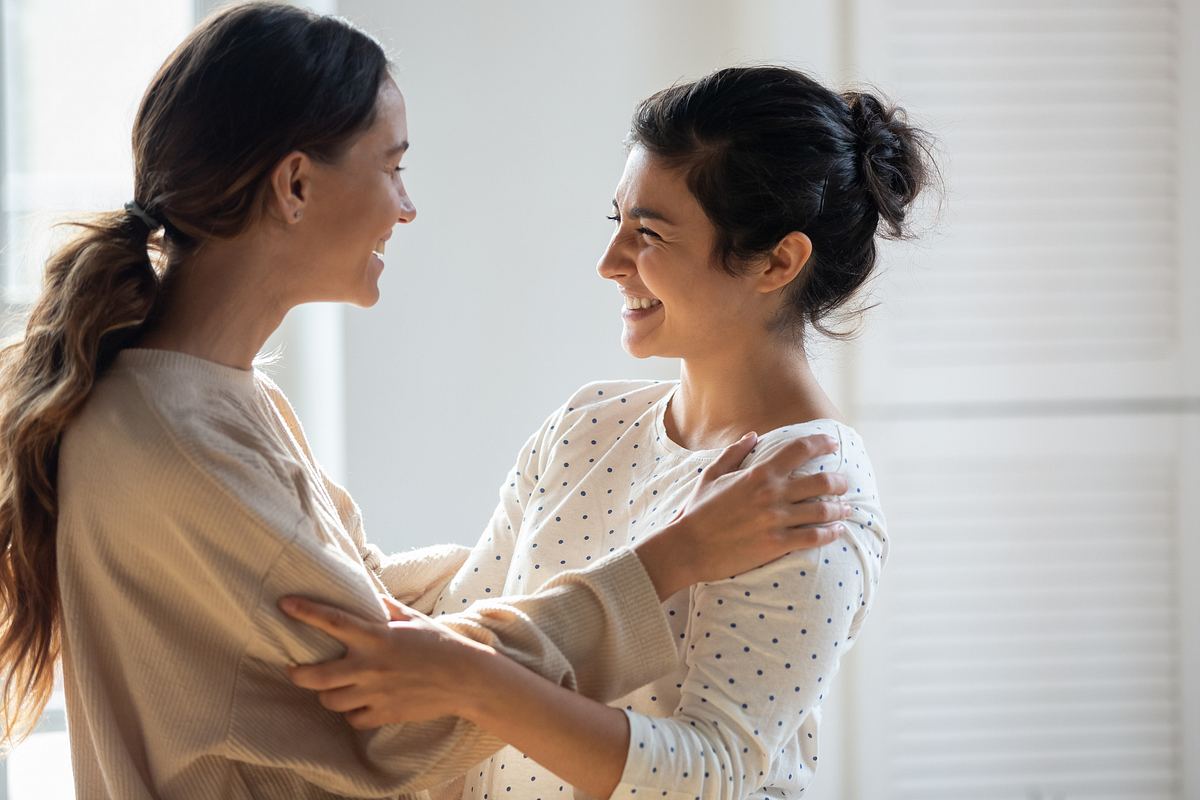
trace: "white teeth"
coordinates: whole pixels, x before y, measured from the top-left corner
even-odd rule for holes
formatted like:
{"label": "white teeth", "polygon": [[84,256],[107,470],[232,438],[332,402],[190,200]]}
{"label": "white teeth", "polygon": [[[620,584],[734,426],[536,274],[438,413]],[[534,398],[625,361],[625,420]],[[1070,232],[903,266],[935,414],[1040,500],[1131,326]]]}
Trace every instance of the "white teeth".
{"label": "white teeth", "polygon": [[661,305],[661,301],[650,298],[641,298],[625,295],[624,300],[625,308],[632,310],[641,309],[646,309]]}
{"label": "white teeth", "polygon": [[385,252],[386,241],[381,239],[377,242],[377,246],[374,252],[378,255],[383,256]]}

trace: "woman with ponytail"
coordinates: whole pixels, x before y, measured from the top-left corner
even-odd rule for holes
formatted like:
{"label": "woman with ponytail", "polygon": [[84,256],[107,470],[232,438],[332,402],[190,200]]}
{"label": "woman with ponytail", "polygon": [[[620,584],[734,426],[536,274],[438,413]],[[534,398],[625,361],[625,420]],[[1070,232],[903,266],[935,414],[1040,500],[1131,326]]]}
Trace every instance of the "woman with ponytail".
{"label": "woman with ponytail", "polygon": [[[467,554],[447,547],[388,557],[366,541],[357,507],[318,467],[287,399],[252,363],[288,310],[308,301],[375,303],[386,238],[416,213],[399,173],[408,144],[406,109],[379,44],[346,22],[279,4],[252,3],[224,9],[199,26],[167,59],[144,94],[133,128],[134,196],[124,210],[78,223],[78,238],[52,257],[24,334],[0,354],[0,694],[4,739],[15,742],[28,732],[51,693],[57,663],[63,668],[76,785],[79,798],[301,798],[393,796],[437,786],[501,747],[502,741],[458,715],[502,662],[601,701],[613,700],[671,668],[676,654],[661,600],[691,584],[752,569],[795,549],[831,542],[845,514],[838,502],[802,502],[845,492],[846,480],[834,474],[794,480],[792,471],[836,446],[827,436],[801,439],[751,469],[736,469],[756,441],[748,435],[715,457],[671,522],[581,568],[561,573],[531,594],[470,604],[433,622],[424,616]],[[343,607],[331,629],[359,620],[384,631],[410,664],[404,678],[425,704],[444,710],[428,720],[361,731],[288,679],[287,666],[340,655],[340,643],[283,615],[276,604],[291,593]],[[511,525],[505,500],[489,529]]]}
{"label": "woman with ponytail", "polygon": [[[799,71],[777,66],[723,69],[691,83],[670,87],[640,103],[634,115],[626,167],[612,200],[615,231],[597,269],[624,297],[622,344],[632,356],[680,358],[680,381],[608,381],[584,386],[533,435],[509,481],[536,502],[513,506],[507,526],[487,533],[434,606],[441,615],[496,591],[533,592],[575,565],[652,533],[668,522],[724,444],[746,428],[765,432],[746,462],[750,469],[808,435],[836,437],[838,449],[805,468],[818,475],[841,471],[849,482],[847,529],[830,545],[798,551],[743,575],[693,586],[665,601],[676,649],[672,670],[609,704],[573,693],[503,662],[480,692],[465,691],[454,708],[510,745],[467,773],[461,798],[538,798],[575,788],[595,797],[709,799],[800,796],[810,784],[818,762],[820,710],[834,677],[865,622],[890,545],[874,476],[861,436],[847,425],[815,379],[804,348],[809,330],[841,335],[827,323],[874,273],[877,237],[905,237],[909,210],[932,169],[926,134],[906,122],[904,112],[867,92],[835,93]],[[332,608],[307,603],[296,616],[344,640],[349,652],[337,661],[293,669],[292,678],[359,725],[370,726],[446,713],[404,680],[404,647],[376,625],[329,625]],[[450,662],[427,662],[434,672]]]}

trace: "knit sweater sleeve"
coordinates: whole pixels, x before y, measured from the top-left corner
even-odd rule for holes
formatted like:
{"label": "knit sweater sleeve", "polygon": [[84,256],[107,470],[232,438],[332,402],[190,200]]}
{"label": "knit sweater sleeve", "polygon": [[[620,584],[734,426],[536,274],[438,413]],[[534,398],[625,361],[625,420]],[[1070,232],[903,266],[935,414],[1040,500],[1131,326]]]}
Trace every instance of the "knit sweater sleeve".
{"label": "knit sweater sleeve", "polygon": [[[529,596],[501,597],[523,515],[553,438],[572,408],[569,401],[548,416],[523,445],[500,488],[497,506],[474,549],[443,545],[387,556],[366,538],[361,511],[348,492],[321,471],[325,486],[366,567],[374,571],[395,598],[427,614],[436,607],[450,612],[439,621],[462,634],[488,644],[549,679],[592,698],[606,701],[615,699],[672,669],[678,655],[655,589],[637,556],[624,548],[586,570],[563,574]],[[443,600],[456,596],[456,588],[466,576],[485,576],[495,597],[446,609]],[[272,400],[306,454],[313,458],[301,425],[285,395],[272,383],[265,381]]]}
{"label": "knit sweater sleeve", "polygon": [[[343,516],[368,569],[374,570],[394,598],[427,615],[435,610],[434,601],[455,596],[457,582],[468,576],[486,579],[488,598],[440,614],[439,622],[473,639],[487,643],[539,674],[589,697],[606,701],[617,698],[672,669],[678,656],[654,587],[637,556],[625,548],[579,573],[566,573],[529,596],[503,596],[505,578],[520,527],[523,504],[529,496],[527,473],[537,465],[520,459],[501,486],[499,503],[474,549],[441,544],[386,556],[365,538],[357,508],[348,494],[330,481],[327,485],[339,507],[354,510]],[[536,454],[537,446],[528,442],[523,452]]]}
{"label": "knit sweater sleeve", "polygon": [[[450,717],[429,722],[387,726],[369,731],[354,730],[342,716],[321,706],[315,693],[292,685],[284,669],[287,664],[320,662],[341,656],[342,645],[317,630],[288,619],[275,607],[280,596],[297,593],[338,606],[363,618],[383,620],[386,616],[364,573],[364,565],[336,548],[324,546],[319,553],[307,543],[315,540],[311,520],[301,519],[292,539],[266,568],[250,623],[250,634],[237,670],[222,754],[231,761],[286,774],[338,796],[377,797],[414,793],[456,777],[476,759],[496,749],[501,744],[465,721]],[[262,781],[263,769],[246,771],[244,780]],[[268,794],[266,786],[250,788]]]}
{"label": "knit sweater sleeve", "polygon": [[[343,549],[323,545],[318,520],[303,515],[263,577],[245,653],[239,664],[226,738],[227,756],[238,762],[285,770],[327,791],[354,796],[377,796],[420,791],[459,777],[474,764],[504,744],[459,718],[448,717],[429,722],[387,726],[373,731],[354,731],[341,716],[323,708],[314,693],[292,686],[284,670],[284,664],[320,662],[341,656],[342,646],[322,633],[289,620],[276,609],[279,597],[299,593],[369,619],[387,618],[364,570],[373,569],[367,558],[353,559]],[[603,697],[620,696],[632,676],[642,682],[671,668],[675,649],[654,588],[635,553],[623,549],[586,570],[563,574],[532,596],[489,600],[441,618],[439,623],[492,646],[521,665],[561,685]],[[366,548],[358,514],[352,535],[360,553]],[[334,500],[338,506],[353,505],[347,494]]]}
{"label": "knit sweater sleeve", "polygon": [[[314,693],[291,685],[284,670],[285,664],[319,662],[340,656],[342,646],[318,631],[285,618],[275,607],[279,596],[301,593],[369,619],[385,619],[384,612],[364,579],[361,564],[330,548],[321,559],[294,543],[284,549],[267,571],[252,622],[253,633],[238,668],[226,739],[226,757],[251,765],[285,770],[326,791],[353,796],[380,796],[416,792],[452,780],[504,744],[462,719],[447,717],[428,722],[390,725],[371,731],[354,731],[341,716],[322,707]],[[509,601],[502,598],[444,618],[440,622],[490,644],[515,661],[557,683],[573,687],[579,683],[569,657],[591,650],[619,668],[623,663],[634,670],[644,658],[637,625],[619,617],[627,604],[653,607],[654,598],[643,595],[641,568],[635,554],[625,551],[588,570],[562,576],[536,596]]]}

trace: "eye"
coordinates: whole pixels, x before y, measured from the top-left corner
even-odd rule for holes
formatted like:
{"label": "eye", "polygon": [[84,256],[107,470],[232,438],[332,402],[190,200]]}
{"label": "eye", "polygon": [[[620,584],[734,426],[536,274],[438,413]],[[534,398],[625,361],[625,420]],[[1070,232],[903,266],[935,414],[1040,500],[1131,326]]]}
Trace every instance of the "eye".
{"label": "eye", "polygon": [[661,236],[652,230],[643,226],[638,228],[637,232],[642,235],[648,237],[656,238],[661,240]]}
{"label": "eye", "polygon": [[402,166],[398,165],[392,170],[396,174],[402,173],[401,172],[405,171],[406,168]]}
{"label": "eye", "polygon": [[620,217],[616,213],[612,215],[607,215],[606,218],[607,219],[614,222],[620,222]]}

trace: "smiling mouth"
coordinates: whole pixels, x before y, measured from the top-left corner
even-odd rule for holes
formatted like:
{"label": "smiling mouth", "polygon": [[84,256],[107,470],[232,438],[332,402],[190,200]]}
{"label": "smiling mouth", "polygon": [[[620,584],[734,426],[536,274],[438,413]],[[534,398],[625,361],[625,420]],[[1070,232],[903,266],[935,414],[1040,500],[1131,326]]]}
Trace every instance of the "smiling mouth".
{"label": "smiling mouth", "polygon": [[661,301],[656,299],[640,297],[634,297],[627,295],[624,298],[624,307],[629,310],[648,309],[661,305]]}
{"label": "smiling mouth", "polygon": [[380,257],[384,256],[386,244],[386,240],[381,239],[377,243],[376,247],[373,252],[376,256]]}

